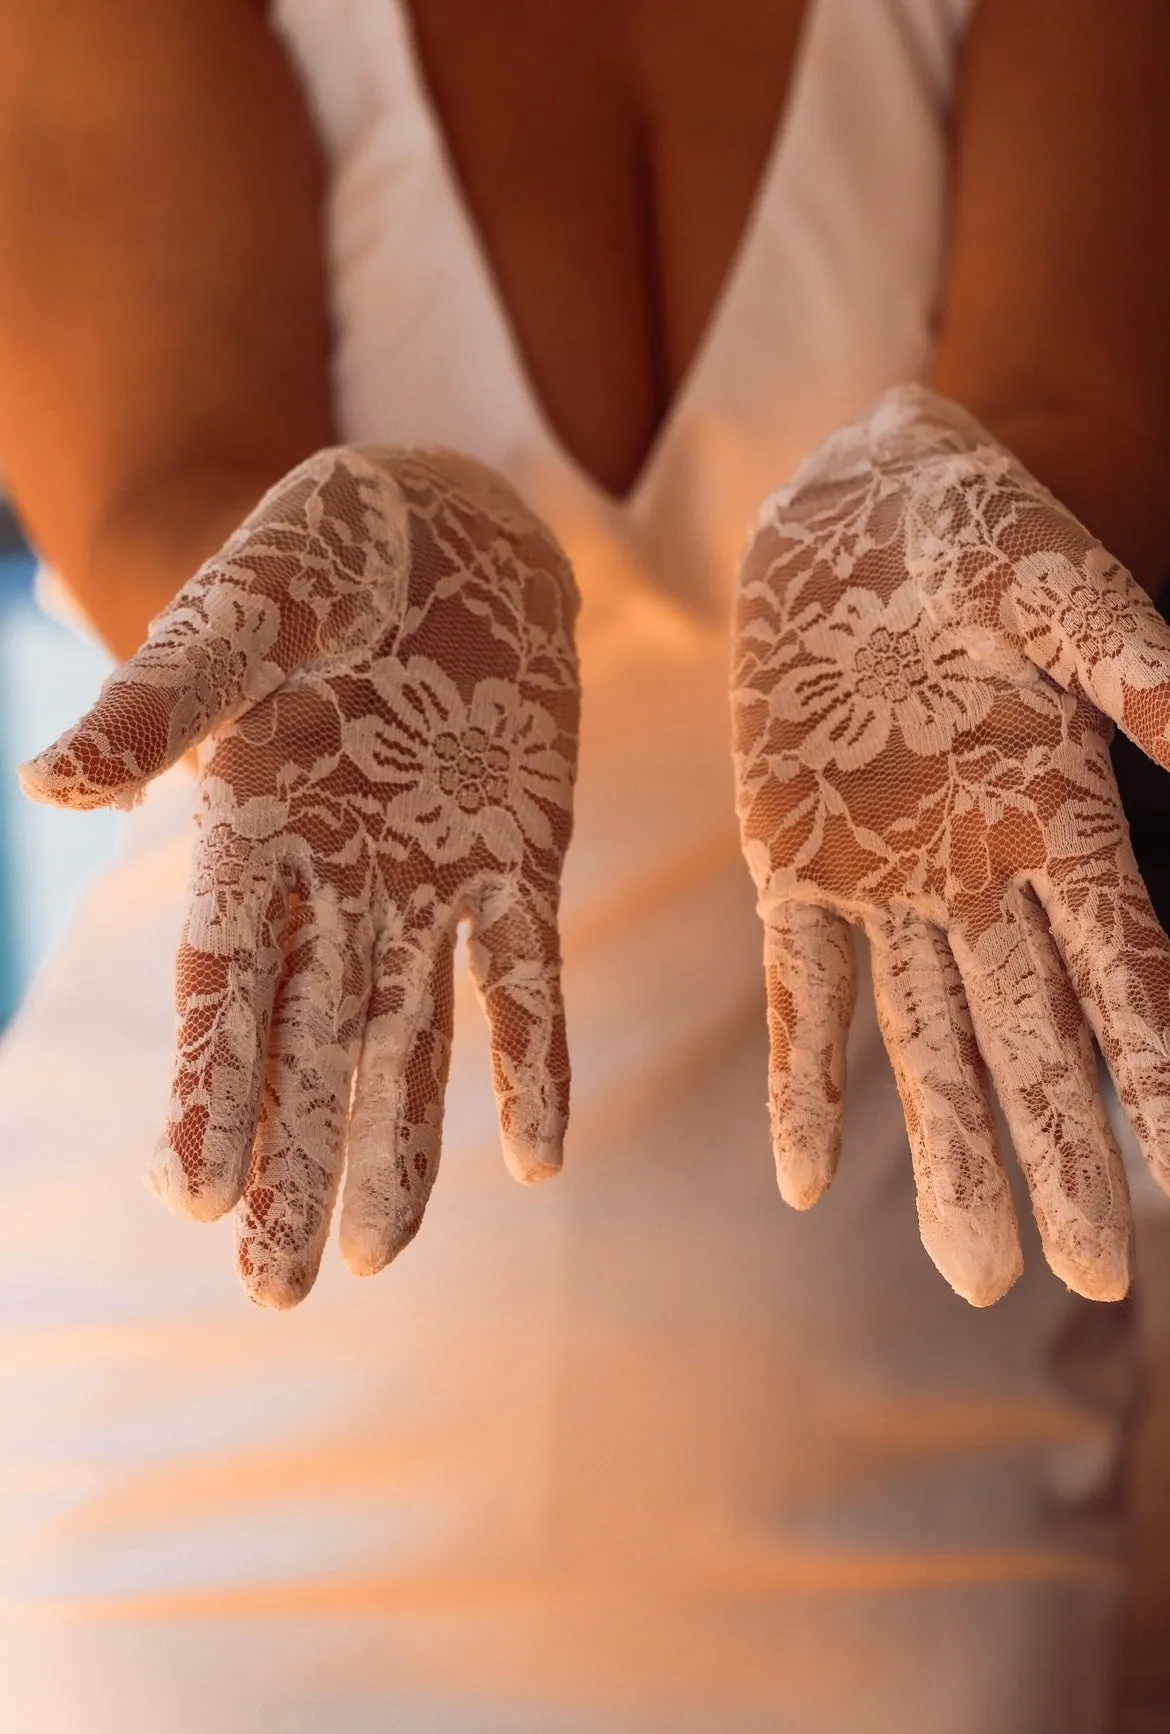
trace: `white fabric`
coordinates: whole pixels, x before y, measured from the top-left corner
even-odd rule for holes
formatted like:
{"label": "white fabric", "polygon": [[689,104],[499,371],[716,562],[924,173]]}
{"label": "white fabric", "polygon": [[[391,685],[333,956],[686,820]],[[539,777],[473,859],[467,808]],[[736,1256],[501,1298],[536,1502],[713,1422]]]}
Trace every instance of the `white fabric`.
{"label": "white fabric", "polygon": [[950,0],[816,0],[778,149],[712,330],[630,505],[615,509],[558,447],[534,400],[444,160],[394,0],[286,0],[279,12],[332,150],[331,246],[338,326],[337,393],[345,438],[460,446],[505,472],[568,546],[582,592],[583,750],[562,928],[575,1097],[564,1176],[532,1193],[502,1173],[479,1011],[460,995],[441,1175],[420,1237],[384,1278],[356,1284],[330,1247],[318,1288],[291,1316],[247,1309],[231,1269],[229,1232],[170,1221],[136,1181],[166,1110],[171,955],[181,917],[189,791],[173,780],[138,814],[128,859],[94,894],[0,1058],[1,1580],[0,1723],[14,1734],[319,1734],[989,1734],[1099,1734],[1122,1537],[1114,1492],[1129,1379],[1125,1312],[1068,1297],[1025,1232],[1026,1275],[1000,1307],[981,1315],[947,1292],[918,1244],[903,1120],[863,979],[851,1041],[845,1153],[834,1192],[807,1218],[777,1198],[766,1116],[766,1034],[758,920],[738,848],[728,747],[728,609],[734,560],[756,507],[812,446],[885,387],[926,371],[945,235],[947,102],[965,7]]}

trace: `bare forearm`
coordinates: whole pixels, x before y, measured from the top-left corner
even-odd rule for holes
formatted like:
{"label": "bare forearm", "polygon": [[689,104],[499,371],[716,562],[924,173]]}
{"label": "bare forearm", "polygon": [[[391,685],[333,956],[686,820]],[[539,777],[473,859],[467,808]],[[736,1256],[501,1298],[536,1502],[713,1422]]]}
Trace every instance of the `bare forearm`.
{"label": "bare forearm", "polygon": [[1170,470],[1170,453],[1164,459],[1150,437],[1094,414],[1030,409],[981,412],[977,403],[966,405],[1134,576],[1150,596],[1158,597],[1170,576],[1170,493],[1165,482]]}
{"label": "bare forearm", "polygon": [[1170,62],[1170,8],[1161,0],[978,0],[961,60],[956,97],[952,226],[937,353],[930,383],[987,425],[1153,593],[1170,569],[1170,325],[1166,315],[1166,286],[1170,278],[1170,133],[1162,121]]}
{"label": "bare forearm", "polygon": [[77,0],[63,12],[34,0],[10,0],[0,67],[0,255],[0,462],[29,531],[113,649],[122,653],[139,643],[146,621],[250,508],[266,486],[331,437],[321,216],[323,177],[309,117],[283,52],[251,0]]}
{"label": "bare forearm", "polygon": [[150,623],[205,560],[214,555],[288,466],[280,460],[263,471],[183,465],[173,476],[156,479],[110,507],[83,558],[78,559],[61,575],[90,623],[118,659],[124,660],[141,646]]}

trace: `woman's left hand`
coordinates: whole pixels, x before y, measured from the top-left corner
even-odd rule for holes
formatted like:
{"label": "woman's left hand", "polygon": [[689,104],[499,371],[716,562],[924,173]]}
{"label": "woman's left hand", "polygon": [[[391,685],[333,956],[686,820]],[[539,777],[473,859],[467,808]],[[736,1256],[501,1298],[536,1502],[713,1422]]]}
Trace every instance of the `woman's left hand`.
{"label": "woman's left hand", "polygon": [[1170,766],[1170,631],[1128,573],[966,412],[919,386],[890,392],[869,416],[832,437],[765,506],[742,568],[735,634],[733,705],[738,811],[766,933],[773,1139],[782,1195],[804,1209],[830,1184],[841,1143],[845,1042],[855,994],[851,923],[867,931],[879,1017],[907,1119],[925,1247],[956,1290],[980,1306],[1001,1297],[1023,1268],[1016,1222],[987,1092],[990,1072],[1025,1173],[1049,1264],[1077,1293],[1115,1300],[1129,1287],[1131,1217],[1123,1166],[1097,1087],[1092,1031],[1156,1179],[1170,1192],[1170,949],[1138,872],[1109,759],[1110,717],[1158,762]]}

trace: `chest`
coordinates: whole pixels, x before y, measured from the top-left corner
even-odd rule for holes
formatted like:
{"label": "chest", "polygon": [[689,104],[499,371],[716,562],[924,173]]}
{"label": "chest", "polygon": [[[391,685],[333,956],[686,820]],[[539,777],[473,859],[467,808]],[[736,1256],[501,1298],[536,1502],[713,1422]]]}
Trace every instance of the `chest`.
{"label": "chest", "polygon": [[[521,0],[491,0],[492,37],[478,36],[470,0],[274,0],[274,24],[290,52],[322,140],[336,422],[344,439],[472,452],[502,471],[569,547],[594,605],[625,562],[688,606],[719,611],[746,527],[764,497],[834,428],[858,414],[888,385],[927,377],[947,247],[950,101],[967,0],[806,0],[785,55],[736,49],[771,79],[772,104],[755,103],[750,136],[742,82],[729,65],[705,84],[656,65],[633,31],[542,51],[547,12],[529,0],[528,23],[508,39],[500,23]],[[710,16],[706,0],[626,0],[647,33],[655,19]],[[427,50],[427,6],[450,6],[449,62]],[[694,31],[692,53],[731,49],[716,30]],[[642,38],[681,55],[680,37],[659,30]],[[597,63],[590,82],[577,66],[588,43]],[[449,86],[459,57],[464,105]]]}
{"label": "chest", "polygon": [[549,7],[519,0],[409,0],[408,11],[420,70],[466,205],[480,237],[533,385],[555,430],[580,465],[615,496],[629,491],[702,341],[734,259],[783,119],[809,0],[581,0]]}

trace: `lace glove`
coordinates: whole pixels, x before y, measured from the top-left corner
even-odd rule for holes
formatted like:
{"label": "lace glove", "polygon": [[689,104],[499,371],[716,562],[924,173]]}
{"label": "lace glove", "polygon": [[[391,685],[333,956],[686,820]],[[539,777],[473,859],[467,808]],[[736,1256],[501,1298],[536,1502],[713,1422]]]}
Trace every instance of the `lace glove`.
{"label": "lace glove", "polygon": [[1123,1168],[1096,1085],[1094,1034],[1154,1175],[1170,1191],[1170,951],[1137,869],[1109,760],[1110,717],[1155,760],[1170,766],[1170,631],[1120,564],[970,416],[922,387],[892,391],[866,417],[831,437],[765,506],[743,562],[735,627],[733,718],[740,828],[764,923],[771,1045],[770,1110],[780,1189],[791,1205],[808,1208],[830,1183],[840,1150],[845,1041],[856,989],[850,923],[867,932],[879,1018],[909,1128],[923,1243],[945,1278],[973,1304],[992,1303],[1022,1270],[1017,1226],[989,1106],[989,1070],[1028,1183],[1047,1259],[1069,1287],[1090,1298],[1117,1299],[1128,1289],[1131,1221]]}
{"label": "lace glove", "polygon": [[356,1274],[381,1269],[416,1233],[436,1174],[452,1022],[454,938],[461,918],[470,920],[470,962],[488,1017],[504,1156],[518,1180],[537,1181],[559,1168],[569,1089],[556,922],[561,868],[570,833],[579,700],[572,630],[577,604],[571,568],[549,532],[494,473],[454,453],[349,448],[322,451],[285,477],[153,624],[145,647],[112,674],[91,712],[21,772],[29,794],[65,807],[126,806],[194,743],[203,741],[191,900],[177,967],[178,1042],[169,1122],[149,1178],[162,1197],[183,1214],[210,1220],[236,1206],[238,1266],[252,1298],[275,1307],[296,1304],[314,1283],[343,1166],[342,1255]]}

